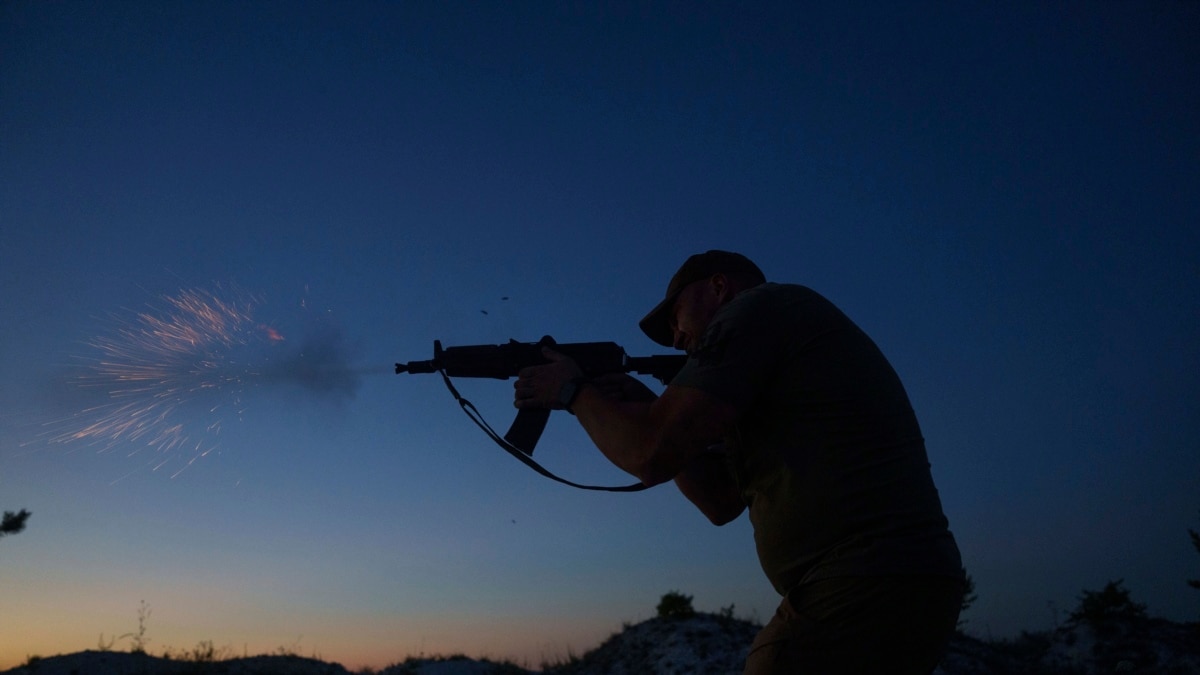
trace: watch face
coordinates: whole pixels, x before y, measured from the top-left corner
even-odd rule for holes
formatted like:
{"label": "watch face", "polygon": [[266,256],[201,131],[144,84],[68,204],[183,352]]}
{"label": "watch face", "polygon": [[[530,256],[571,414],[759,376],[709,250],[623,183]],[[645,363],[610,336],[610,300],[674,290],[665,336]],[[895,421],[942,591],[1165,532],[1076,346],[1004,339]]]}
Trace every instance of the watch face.
{"label": "watch face", "polygon": [[578,388],[578,384],[576,381],[572,380],[563,385],[559,394],[559,401],[563,408],[565,409],[569,408],[572,401]]}

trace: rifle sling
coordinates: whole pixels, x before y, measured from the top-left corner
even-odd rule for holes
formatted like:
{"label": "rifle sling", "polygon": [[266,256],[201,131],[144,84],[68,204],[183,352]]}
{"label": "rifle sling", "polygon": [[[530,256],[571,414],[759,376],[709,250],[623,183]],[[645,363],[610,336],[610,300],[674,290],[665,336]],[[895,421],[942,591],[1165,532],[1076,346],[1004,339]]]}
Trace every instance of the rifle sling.
{"label": "rifle sling", "polygon": [[438,371],[442,376],[447,387],[466,415],[503,449],[511,455],[538,473],[555,481],[580,489],[596,491],[621,492],[634,492],[643,490],[648,487],[641,483],[637,483],[625,486],[595,486],[576,483],[558,476],[542,466],[529,455],[507,441],[492,429],[472,403],[460,395],[443,369]]}

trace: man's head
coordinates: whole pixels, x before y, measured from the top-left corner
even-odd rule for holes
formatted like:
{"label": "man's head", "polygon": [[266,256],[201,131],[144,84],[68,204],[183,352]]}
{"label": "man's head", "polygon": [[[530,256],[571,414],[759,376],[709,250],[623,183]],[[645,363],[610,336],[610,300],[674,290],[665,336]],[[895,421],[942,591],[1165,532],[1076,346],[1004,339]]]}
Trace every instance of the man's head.
{"label": "man's head", "polygon": [[672,278],[668,285],[665,298],[638,323],[641,328],[655,343],[691,351],[718,308],[733,298],[738,292],[765,282],[765,276],[755,264],[743,255],[725,251],[711,250],[688,258]]}

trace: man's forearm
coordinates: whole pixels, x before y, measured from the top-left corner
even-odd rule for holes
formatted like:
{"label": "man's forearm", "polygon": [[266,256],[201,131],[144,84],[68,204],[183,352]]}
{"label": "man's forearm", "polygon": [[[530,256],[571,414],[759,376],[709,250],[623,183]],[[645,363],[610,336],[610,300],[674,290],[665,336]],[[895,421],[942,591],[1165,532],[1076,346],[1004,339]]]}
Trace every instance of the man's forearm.
{"label": "man's forearm", "polygon": [[574,403],[573,411],[593,442],[610,461],[648,485],[654,485],[673,479],[683,495],[687,498],[714,524],[722,525],[736,518],[746,508],[735,481],[729,471],[723,451],[711,447],[691,454],[681,448],[673,451],[651,402],[642,401],[632,402],[615,400],[604,396],[594,387],[582,388]]}
{"label": "man's forearm", "polygon": [[678,466],[672,467],[662,447],[662,424],[655,419],[652,409],[653,401],[622,401],[606,398],[595,386],[583,386],[575,400],[571,409],[595,445],[613,464],[641,480],[645,485],[655,485],[671,479],[680,470]]}

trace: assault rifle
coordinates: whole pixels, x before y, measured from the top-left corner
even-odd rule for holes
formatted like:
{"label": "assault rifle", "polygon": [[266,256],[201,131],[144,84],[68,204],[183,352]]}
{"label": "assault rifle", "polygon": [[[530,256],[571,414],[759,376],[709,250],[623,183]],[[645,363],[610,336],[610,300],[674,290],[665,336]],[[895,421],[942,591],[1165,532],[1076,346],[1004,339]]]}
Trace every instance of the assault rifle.
{"label": "assault rifle", "polygon": [[532,460],[532,454],[549,418],[550,409],[521,408],[508,431],[502,438],[484,421],[472,404],[458,393],[449,377],[507,379],[518,375],[519,371],[527,367],[549,363],[542,353],[542,347],[548,347],[573,359],[588,378],[613,373],[633,373],[651,375],[665,385],[669,383],[683,366],[687,357],[683,355],[628,356],[622,347],[613,342],[567,343],[557,344],[549,335],[534,343],[524,343],[513,340],[501,345],[477,345],[443,348],[439,340],[434,342],[434,359],[395,364],[395,374],[440,373],[452,394],[469,417],[505,450],[540,473],[555,480],[580,488],[616,491],[630,491],[641,488],[641,484],[620,488],[600,487],[581,485],[559,478]]}

